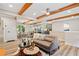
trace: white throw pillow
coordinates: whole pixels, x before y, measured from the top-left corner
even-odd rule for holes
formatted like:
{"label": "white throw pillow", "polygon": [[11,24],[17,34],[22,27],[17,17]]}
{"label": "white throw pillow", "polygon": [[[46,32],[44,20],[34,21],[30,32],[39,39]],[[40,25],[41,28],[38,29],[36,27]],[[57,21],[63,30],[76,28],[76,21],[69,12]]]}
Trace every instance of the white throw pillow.
{"label": "white throw pillow", "polygon": [[39,39],[39,33],[34,33],[33,39]]}
{"label": "white throw pillow", "polygon": [[44,34],[40,34],[39,36],[39,40],[44,40],[45,36]]}

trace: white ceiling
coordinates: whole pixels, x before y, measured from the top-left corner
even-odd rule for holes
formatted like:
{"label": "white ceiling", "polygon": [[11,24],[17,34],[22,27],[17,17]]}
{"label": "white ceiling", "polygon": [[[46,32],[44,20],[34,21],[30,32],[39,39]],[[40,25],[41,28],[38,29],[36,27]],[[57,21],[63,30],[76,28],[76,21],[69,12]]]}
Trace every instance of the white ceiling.
{"label": "white ceiling", "polygon": [[[43,14],[45,13],[42,11],[44,11],[48,8],[49,8],[51,9],[48,11],[53,11],[63,7],[71,4],[67,3],[33,3],[30,8],[27,8],[29,9],[25,11],[23,15],[23,16],[32,17],[30,18],[35,18]],[[36,13],[36,15],[32,15],[35,13]]]}
{"label": "white ceiling", "polygon": [[[32,19],[32,17],[35,21],[36,17],[37,17],[44,14],[43,10],[44,12],[47,8],[51,9],[48,11],[53,11],[68,5],[73,4],[71,3],[33,3],[23,14],[22,16],[26,17],[25,18],[29,17],[28,18]],[[0,10],[3,9],[1,10],[6,10],[10,12],[18,13],[19,11],[22,7],[24,3],[0,3]],[[70,9],[68,13],[68,11],[64,11],[56,14],[54,15],[52,15],[48,17],[43,18],[41,19],[47,20],[58,17],[58,16],[69,15],[67,14],[78,13],[79,11],[79,7],[71,9]],[[14,6],[12,8],[8,6],[10,5],[10,4]],[[32,15],[35,13],[36,13],[36,15]],[[22,18],[22,20],[23,20],[23,19]],[[26,20],[26,19],[25,19],[25,20]]]}
{"label": "white ceiling", "polygon": [[[6,10],[10,12],[18,13],[19,9],[20,10],[24,3],[0,3],[0,10]],[[13,7],[9,7],[9,5],[13,5]]]}
{"label": "white ceiling", "polygon": [[59,17],[68,15],[76,13],[79,13],[79,7],[78,7],[65,11],[52,15],[51,16],[42,18],[41,20],[45,20],[43,19],[48,20],[53,19]]}

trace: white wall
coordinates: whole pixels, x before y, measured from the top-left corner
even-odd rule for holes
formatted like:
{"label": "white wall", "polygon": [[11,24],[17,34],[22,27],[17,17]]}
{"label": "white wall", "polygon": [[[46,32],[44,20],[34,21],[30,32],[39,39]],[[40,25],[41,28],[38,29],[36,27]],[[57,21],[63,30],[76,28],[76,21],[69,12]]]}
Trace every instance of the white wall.
{"label": "white wall", "polygon": [[65,32],[65,40],[66,44],[71,45],[77,47],[79,47],[79,32],[78,31],[74,31],[72,32]]}
{"label": "white wall", "polygon": [[16,25],[16,20],[14,18],[10,17],[1,17],[2,21],[3,19],[4,26],[3,24],[4,30],[4,42],[11,40],[16,40],[17,38]]}
{"label": "white wall", "polygon": [[64,31],[64,24],[69,24],[69,27],[70,31],[79,31],[79,18],[75,18],[73,19],[65,20],[59,21],[52,23],[52,29],[56,31]]}
{"label": "white wall", "polygon": [[3,22],[0,17],[0,43],[3,43],[4,36],[3,31]]}
{"label": "white wall", "polygon": [[[52,32],[54,36],[55,34],[58,38],[58,39],[62,40],[62,37],[64,41],[68,44],[74,46],[79,47],[79,17],[75,18],[73,18],[65,20],[59,21],[55,21],[57,22],[52,23]],[[70,31],[66,32],[65,30],[64,32],[64,24],[69,24],[69,27]]]}

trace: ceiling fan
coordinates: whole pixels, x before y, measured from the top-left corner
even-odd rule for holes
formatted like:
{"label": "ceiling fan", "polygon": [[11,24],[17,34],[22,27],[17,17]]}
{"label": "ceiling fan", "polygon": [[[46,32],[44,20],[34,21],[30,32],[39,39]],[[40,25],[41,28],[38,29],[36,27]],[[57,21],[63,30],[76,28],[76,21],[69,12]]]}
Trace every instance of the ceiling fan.
{"label": "ceiling fan", "polygon": [[49,15],[50,14],[49,10],[51,9],[47,8],[46,11],[46,15]]}
{"label": "ceiling fan", "polygon": [[51,9],[48,8],[44,11],[42,12],[46,14],[46,15],[50,15],[50,11],[49,10]]}

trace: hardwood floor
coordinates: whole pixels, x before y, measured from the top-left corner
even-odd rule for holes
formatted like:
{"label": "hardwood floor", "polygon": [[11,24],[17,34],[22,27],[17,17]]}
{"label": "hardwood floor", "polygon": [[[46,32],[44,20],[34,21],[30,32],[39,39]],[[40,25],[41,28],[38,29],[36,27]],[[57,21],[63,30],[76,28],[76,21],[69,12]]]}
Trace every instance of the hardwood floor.
{"label": "hardwood floor", "polygon": [[16,41],[10,42],[6,43],[8,42],[2,43],[0,43],[0,48],[2,48],[6,50],[6,54],[4,55],[8,56],[6,55],[11,55],[15,53],[17,51],[19,42],[17,39]]}
{"label": "hardwood floor", "polygon": [[79,56],[79,48],[67,45],[68,44],[63,43],[60,47],[60,49],[53,55],[56,56]]}
{"label": "hardwood floor", "polygon": [[[55,52],[56,53],[50,56],[79,56],[79,48],[73,47],[74,46],[70,46],[66,44],[64,43],[66,42],[61,42],[60,47],[60,49],[59,49]],[[18,48],[18,44],[21,42],[19,40],[15,40],[17,41],[6,43],[0,43],[0,48],[2,48],[6,49],[6,56],[10,56],[16,54],[18,51],[17,52]],[[44,52],[45,51],[40,50],[43,56],[47,56],[49,55]]]}

